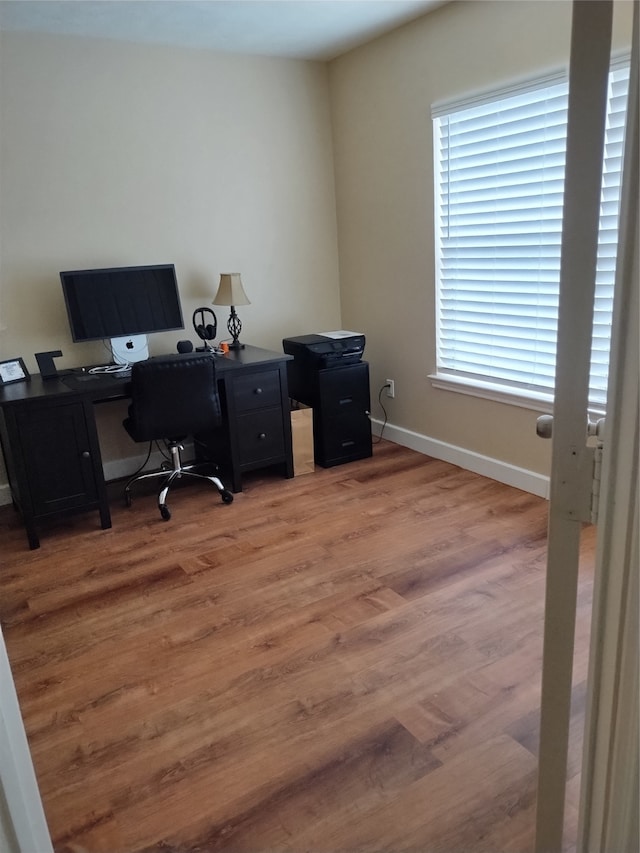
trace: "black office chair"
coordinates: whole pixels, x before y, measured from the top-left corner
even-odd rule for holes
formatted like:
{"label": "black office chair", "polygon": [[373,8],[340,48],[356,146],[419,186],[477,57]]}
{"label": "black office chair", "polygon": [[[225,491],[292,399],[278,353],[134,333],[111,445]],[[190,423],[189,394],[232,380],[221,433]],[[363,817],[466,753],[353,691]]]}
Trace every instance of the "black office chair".
{"label": "black office chair", "polygon": [[122,423],[136,443],[163,439],[167,441],[171,456],[172,467],[166,466],[160,470],[136,475],[127,482],[124,493],[127,506],[131,505],[131,486],[138,481],[154,478],[163,478],[158,503],[162,519],[169,520],[171,513],[166,503],[167,493],[174,482],[184,476],[207,480],[216,487],[224,503],[233,502],[233,494],[226,489],[218,477],[195,471],[203,465],[182,463],[180,453],[184,449],[181,443],[187,435],[215,428],[221,424],[221,411],[216,379],[214,357],[208,353],[191,353],[155,357],[133,364],[131,375],[131,403],[128,416]]}

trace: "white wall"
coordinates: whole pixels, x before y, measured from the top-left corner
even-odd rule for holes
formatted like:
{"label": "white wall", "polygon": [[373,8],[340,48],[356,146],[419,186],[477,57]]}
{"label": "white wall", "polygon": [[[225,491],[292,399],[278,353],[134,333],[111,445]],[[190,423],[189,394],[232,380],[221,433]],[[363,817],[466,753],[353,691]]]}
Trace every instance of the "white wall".
{"label": "white wall", "polygon": [[[0,46],[0,360],[22,355],[30,371],[37,372],[34,352],[62,349],[59,367],[102,362],[106,354],[101,344],[72,344],[58,274],[61,269],[168,262],[176,265],[186,324],[185,332],[151,336],[150,352],[174,351],[180,337],[196,338],[191,327],[192,310],[211,301],[221,272],[240,271],[252,305],[239,309],[245,342],[280,350],[282,337],[340,325],[335,199],[326,65],[318,63],[214,54],[210,52],[75,38],[1,33]],[[99,425],[105,462],[140,452],[121,429],[123,405],[99,406]],[[227,308],[216,308],[220,337],[226,337]],[[1,470],[0,487],[7,479]]]}
{"label": "white wall", "polygon": [[[412,445],[442,453],[446,444],[469,451],[467,464],[481,463],[485,456],[533,473],[549,474],[550,444],[535,437],[536,412],[432,388],[428,376],[436,367],[433,155],[431,109],[433,103],[499,87],[520,79],[567,67],[569,57],[571,2],[512,2],[451,2],[430,14],[336,60],[329,65],[338,212],[339,250],[343,325],[366,332],[368,358],[371,364],[374,417],[383,416],[376,404],[377,392],[386,378],[395,378],[396,399],[384,401],[392,424],[406,432]],[[618,48],[631,42],[631,2],[618,4],[614,42]]]}

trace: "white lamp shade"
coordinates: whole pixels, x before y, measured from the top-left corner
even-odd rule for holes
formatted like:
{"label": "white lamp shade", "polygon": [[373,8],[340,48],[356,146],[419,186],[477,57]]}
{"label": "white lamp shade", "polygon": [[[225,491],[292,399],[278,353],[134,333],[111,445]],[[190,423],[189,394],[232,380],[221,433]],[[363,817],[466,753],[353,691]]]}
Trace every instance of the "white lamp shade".
{"label": "white lamp shade", "polygon": [[220,275],[220,281],[217,293],[212,301],[214,305],[234,306],[251,304],[245,293],[239,273],[225,273]]}

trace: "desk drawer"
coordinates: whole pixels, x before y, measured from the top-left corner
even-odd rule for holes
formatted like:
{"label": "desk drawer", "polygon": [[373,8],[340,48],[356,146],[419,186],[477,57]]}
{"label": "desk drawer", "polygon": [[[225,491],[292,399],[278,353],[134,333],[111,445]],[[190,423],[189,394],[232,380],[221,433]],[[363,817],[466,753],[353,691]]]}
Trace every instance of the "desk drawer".
{"label": "desk drawer", "polygon": [[270,460],[279,461],[284,460],[285,452],[282,409],[279,407],[239,416],[237,420],[239,454],[241,466],[252,465],[256,463],[263,463],[268,464]]}
{"label": "desk drawer", "polygon": [[371,426],[368,416],[364,413],[328,418],[320,422],[314,410],[314,430],[315,462],[323,467],[328,467],[359,459],[370,457],[372,453],[372,445]]}
{"label": "desk drawer", "polygon": [[319,371],[318,376],[319,399],[324,417],[342,417],[354,414],[358,416],[369,410],[370,406],[368,364],[360,361],[358,364]]}
{"label": "desk drawer", "polygon": [[278,369],[253,373],[245,376],[233,377],[231,392],[234,398],[235,408],[238,413],[247,412],[258,409],[265,409],[281,405],[280,376]]}

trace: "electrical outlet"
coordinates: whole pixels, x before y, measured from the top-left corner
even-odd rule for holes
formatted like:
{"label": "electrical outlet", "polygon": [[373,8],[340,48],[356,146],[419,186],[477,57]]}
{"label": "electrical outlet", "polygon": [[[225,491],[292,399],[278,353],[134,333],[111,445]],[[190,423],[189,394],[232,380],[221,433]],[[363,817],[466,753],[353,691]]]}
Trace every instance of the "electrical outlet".
{"label": "electrical outlet", "polygon": [[391,398],[395,398],[395,383],[393,379],[385,379],[386,389],[386,393],[387,397]]}

